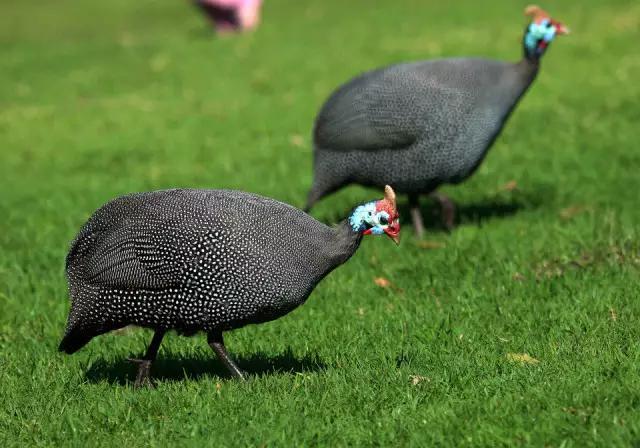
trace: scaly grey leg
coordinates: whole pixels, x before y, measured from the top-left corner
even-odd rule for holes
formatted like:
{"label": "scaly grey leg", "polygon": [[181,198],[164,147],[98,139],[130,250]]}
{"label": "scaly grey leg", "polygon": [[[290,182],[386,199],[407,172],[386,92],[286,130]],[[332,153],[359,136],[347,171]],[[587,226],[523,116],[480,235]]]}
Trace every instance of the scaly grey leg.
{"label": "scaly grey leg", "polygon": [[416,236],[420,239],[423,237],[424,231],[424,226],[420,209],[419,203],[419,199],[417,194],[409,194],[408,198],[409,200],[409,204],[411,217],[415,232],[416,232]]}
{"label": "scaly grey leg", "polygon": [[454,227],[455,220],[456,208],[455,204],[445,195],[441,193],[434,192],[429,195],[434,199],[440,204],[441,210],[442,221],[444,226],[447,231],[451,231]]}
{"label": "scaly grey leg", "polygon": [[150,371],[152,363],[155,361],[159,348],[165,333],[165,330],[156,330],[156,331],[144,357],[140,359],[129,358],[128,360],[138,365],[138,369],[136,379],[134,385],[135,388],[139,388],[144,385],[153,386],[150,379]]}
{"label": "scaly grey leg", "polygon": [[208,343],[221,361],[233,376],[241,380],[246,380],[246,375],[235,363],[228,354],[224,345],[222,332],[213,332],[208,334]]}

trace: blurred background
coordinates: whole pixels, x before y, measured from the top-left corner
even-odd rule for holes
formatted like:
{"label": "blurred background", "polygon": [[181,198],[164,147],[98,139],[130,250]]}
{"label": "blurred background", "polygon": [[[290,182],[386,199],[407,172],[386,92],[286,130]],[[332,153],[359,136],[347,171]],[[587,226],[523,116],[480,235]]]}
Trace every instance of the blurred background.
{"label": "blurred background", "polygon": [[[79,199],[94,202],[95,189],[107,198],[126,191],[188,185],[255,189],[299,205],[310,182],[310,132],[315,114],[328,94],[338,85],[363,70],[408,60],[467,55],[512,60],[521,58],[521,33],[527,21],[522,14],[524,2],[492,1],[480,8],[470,1],[450,5],[437,2],[401,1],[397,3],[270,1],[262,8],[263,21],[255,32],[217,37],[202,11],[187,1],[118,1],[87,3],[61,0],[44,5],[39,2],[4,2],[0,40],[3,49],[1,90],[4,179],[17,175],[19,184],[33,175],[49,193],[72,185],[82,186]],[[574,36],[556,41],[544,60],[540,76],[518,110],[495,151],[521,179],[532,162],[546,174],[560,174],[562,159],[555,156],[560,151],[577,164],[602,155],[597,151],[630,143],[619,129],[601,129],[605,125],[625,126],[625,117],[611,121],[611,114],[619,109],[631,114],[637,95],[638,56],[628,47],[638,31],[637,8],[632,2],[548,2],[543,6],[574,29]],[[515,143],[531,138],[534,144],[522,151],[508,150]],[[30,182],[27,188],[37,195],[38,186]],[[551,123],[563,132],[547,132]],[[285,190],[278,185],[288,176]],[[582,188],[598,188],[596,181]],[[608,139],[595,146],[594,138]]]}
{"label": "blurred background", "polygon": [[[63,261],[70,241],[92,211],[113,197],[130,192],[177,187],[235,188],[270,196],[301,207],[311,182],[311,128],[320,105],[336,87],[361,71],[404,61],[456,56],[475,56],[516,61],[522,56],[522,34],[526,23],[523,1],[350,0],[264,0],[259,27],[247,32],[216,34],[209,18],[194,3],[182,0],[112,0],[107,2],[3,0],[0,17],[0,374],[0,402],[13,404],[0,410],[0,434],[44,440],[138,441],[136,433],[160,444],[183,432],[203,442],[221,440],[246,423],[247,405],[260,425],[245,429],[236,441],[311,444],[417,443],[428,427],[427,441],[460,445],[469,437],[488,443],[557,442],[575,432],[583,443],[637,442],[638,364],[638,194],[640,94],[640,3],[623,0],[546,1],[540,5],[571,28],[572,35],[555,41],[542,62],[541,72],[477,173],[464,185],[445,189],[460,206],[461,224],[450,236],[441,231],[435,218],[429,223],[427,243],[417,243],[406,225],[400,252],[389,244],[366,244],[355,258],[321,285],[307,305],[279,322],[234,332],[229,339],[232,351],[246,357],[254,353],[279,354],[293,361],[312,357],[326,366],[318,373],[262,376],[245,389],[232,385],[216,396],[214,374],[196,383],[181,381],[182,367],[177,367],[164,388],[140,397],[118,386],[128,377],[120,359],[142,348],[148,335],[106,336],[75,358],[60,358],[55,352],[68,307]],[[356,203],[381,193],[352,186],[321,202],[312,215],[333,223]],[[201,339],[171,339],[166,357],[209,360]],[[529,352],[543,362],[524,372],[506,361],[505,352]],[[417,389],[408,375],[432,379],[431,386]],[[212,408],[189,400],[193,396],[217,402]],[[106,373],[84,376],[97,362]],[[344,422],[334,436],[326,422]],[[173,414],[167,415],[165,399],[174,401]],[[467,429],[460,421],[485,423]],[[206,376],[208,363],[195,368]]]}

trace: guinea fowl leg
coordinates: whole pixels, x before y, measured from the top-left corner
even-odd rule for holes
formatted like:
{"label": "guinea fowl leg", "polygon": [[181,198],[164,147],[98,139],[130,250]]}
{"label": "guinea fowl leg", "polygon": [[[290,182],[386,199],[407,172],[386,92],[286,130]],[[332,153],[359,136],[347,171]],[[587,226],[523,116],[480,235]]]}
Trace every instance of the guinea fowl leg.
{"label": "guinea fowl leg", "polygon": [[441,209],[442,221],[444,226],[447,231],[451,231],[454,227],[456,209],[455,205],[445,194],[434,192],[429,195],[440,204]]}
{"label": "guinea fowl leg", "polygon": [[410,194],[408,197],[409,200],[410,212],[414,228],[417,237],[422,238],[424,231],[424,227],[421,213],[419,204],[418,195]]}
{"label": "guinea fowl leg", "polygon": [[129,358],[128,360],[138,365],[138,369],[136,379],[134,385],[135,388],[139,388],[143,385],[153,386],[150,380],[150,372],[151,366],[156,357],[165,332],[164,330],[156,330],[145,355],[142,359],[137,359]]}
{"label": "guinea fowl leg", "polygon": [[241,380],[245,380],[245,374],[234,362],[228,354],[224,345],[222,332],[213,332],[208,334],[208,343],[221,361],[233,376]]}

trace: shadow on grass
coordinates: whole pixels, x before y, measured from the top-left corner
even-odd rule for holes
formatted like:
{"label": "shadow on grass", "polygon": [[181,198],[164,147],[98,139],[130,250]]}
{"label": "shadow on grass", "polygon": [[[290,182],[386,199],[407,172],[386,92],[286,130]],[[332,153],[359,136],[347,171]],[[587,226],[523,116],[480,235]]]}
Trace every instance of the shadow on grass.
{"label": "shadow on grass", "polygon": [[[466,224],[477,225],[495,218],[506,218],[524,210],[531,210],[540,207],[543,202],[542,197],[537,194],[525,194],[521,192],[507,197],[490,197],[478,202],[470,203],[460,203],[453,201],[456,207],[455,226]],[[426,197],[421,200],[421,210],[425,227],[428,231],[446,231],[443,226],[441,215],[440,205],[434,200]],[[411,224],[409,204],[405,201],[399,205],[400,215],[405,217],[403,221]]]}
{"label": "shadow on grass", "polygon": [[187,36],[196,41],[210,41],[217,37],[215,30],[211,25],[203,21],[202,26],[193,27],[187,31]]}
{"label": "shadow on grass", "polygon": [[[486,221],[496,218],[506,218],[524,210],[533,210],[539,208],[547,199],[555,197],[555,190],[552,186],[540,184],[532,191],[520,190],[495,194],[476,202],[468,203],[457,202],[452,199],[456,207],[455,224],[457,226],[464,224],[478,225]],[[442,224],[440,205],[433,199],[424,194],[420,199],[420,203],[423,220],[426,229],[430,231],[441,231],[446,232]],[[401,218],[401,222],[411,226],[410,209],[405,195],[399,195],[398,208]],[[320,216],[316,216],[320,221],[330,224],[339,222],[347,217],[342,210],[334,210]],[[362,198],[361,202],[366,201]]]}
{"label": "shadow on grass", "polygon": [[[151,372],[152,379],[157,382],[170,381],[197,380],[202,377],[232,378],[229,373],[212,352],[210,358],[190,357],[185,358],[171,357],[159,357],[153,365]],[[251,376],[260,376],[268,374],[287,373],[297,373],[321,371],[326,369],[326,365],[314,356],[296,357],[289,349],[284,352],[274,356],[269,356],[263,353],[257,353],[246,357],[240,356],[234,357],[237,365]],[[106,381],[112,384],[124,385],[128,383],[132,384],[136,375],[136,366],[125,358],[114,361],[99,360],[90,365],[85,375],[88,381],[94,383]]]}

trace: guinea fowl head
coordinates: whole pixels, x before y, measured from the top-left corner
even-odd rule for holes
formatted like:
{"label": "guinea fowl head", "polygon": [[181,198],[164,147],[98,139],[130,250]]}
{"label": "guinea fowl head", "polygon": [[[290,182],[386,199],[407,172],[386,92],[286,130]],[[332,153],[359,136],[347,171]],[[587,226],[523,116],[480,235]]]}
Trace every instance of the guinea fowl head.
{"label": "guinea fowl head", "polygon": [[548,13],[535,5],[531,5],[526,7],[524,12],[526,16],[532,17],[532,21],[525,30],[523,41],[525,57],[531,60],[538,60],[544,53],[548,47],[557,35],[569,34],[569,29],[562,23],[550,17]]}
{"label": "guinea fowl head", "polygon": [[399,216],[396,205],[396,197],[392,188],[386,185],[383,199],[366,203],[355,208],[349,218],[349,223],[353,231],[358,232],[364,235],[380,235],[385,234],[391,238],[396,244],[399,244],[399,235],[400,231]]}

